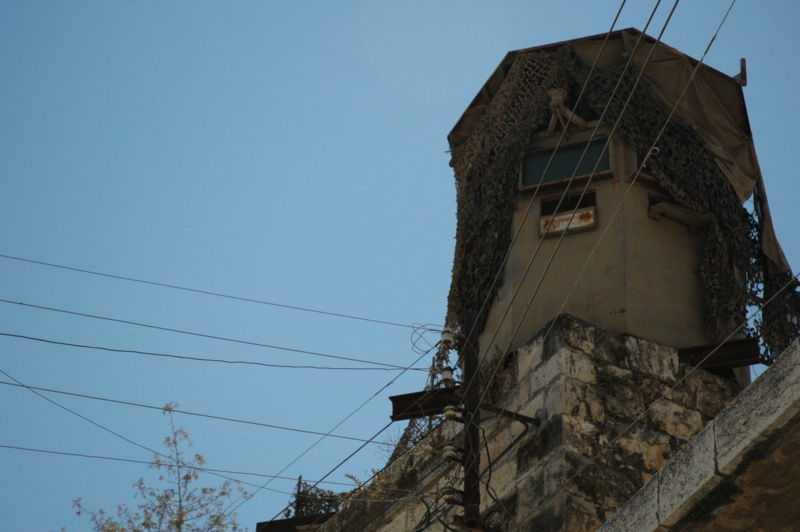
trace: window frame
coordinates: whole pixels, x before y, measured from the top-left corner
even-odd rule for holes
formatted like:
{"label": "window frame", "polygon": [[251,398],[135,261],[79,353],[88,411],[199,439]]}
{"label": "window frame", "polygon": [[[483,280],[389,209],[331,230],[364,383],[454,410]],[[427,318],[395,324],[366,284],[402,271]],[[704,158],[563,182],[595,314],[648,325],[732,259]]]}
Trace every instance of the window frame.
{"label": "window frame", "polygon": [[[592,174],[588,173],[575,175],[574,179],[570,176],[558,180],[528,184],[524,184],[524,176],[525,162],[531,153],[538,151],[553,150],[556,146],[558,139],[548,135],[548,139],[539,142],[533,141],[520,158],[517,167],[518,188],[522,193],[539,189],[550,190],[564,187],[572,179],[572,184],[588,180]],[[608,141],[607,154],[609,163],[607,170],[598,171],[591,179],[605,179],[614,176],[615,141],[605,132],[599,133],[604,140]],[[570,139],[569,144],[562,143],[563,147],[579,145],[585,145],[589,140],[589,135],[587,131],[581,138]]]}

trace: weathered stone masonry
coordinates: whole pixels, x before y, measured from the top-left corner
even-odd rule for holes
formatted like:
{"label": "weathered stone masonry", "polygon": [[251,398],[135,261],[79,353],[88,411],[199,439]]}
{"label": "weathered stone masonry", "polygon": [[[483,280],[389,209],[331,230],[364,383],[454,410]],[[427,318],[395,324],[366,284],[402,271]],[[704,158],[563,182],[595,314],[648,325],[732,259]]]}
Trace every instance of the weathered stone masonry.
{"label": "weathered stone masonry", "polygon": [[[546,341],[541,334],[511,355],[504,375],[492,394],[496,406],[543,420],[536,429],[506,418],[488,418],[484,423],[487,452],[482,460],[483,476],[482,511],[489,530],[596,530],[694,435],[738,393],[737,384],[698,369],[687,376],[688,368],[680,363],[675,350],[626,335],[608,333],[573,317],[561,316]],[[461,487],[460,468],[444,460],[435,450],[448,440],[460,442],[460,423],[447,422],[389,468],[374,484],[357,496],[374,502],[354,502],[318,529],[322,531],[364,530],[383,531],[446,530],[436,518],[446,521],[461,508],[443,502],[444,489]]]}

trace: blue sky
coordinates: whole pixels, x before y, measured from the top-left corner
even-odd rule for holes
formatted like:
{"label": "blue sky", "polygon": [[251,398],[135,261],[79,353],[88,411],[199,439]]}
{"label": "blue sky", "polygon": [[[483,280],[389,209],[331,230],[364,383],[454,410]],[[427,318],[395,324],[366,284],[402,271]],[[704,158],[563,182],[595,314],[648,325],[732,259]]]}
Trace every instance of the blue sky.
{"label": "blue sky", "polygon": [[[0,2],[0,253],[250,297],[406,323],[441,323],[444,317],[455,231],[455,192],[445,136],[506,51],[607,31],[618,3],[605,1],[473,2],[4,2]],[[1,337],[0,368],[27,384],[159,405],[174,401],[191,410],[325,432],[388,382],[394,373],[382,371],[334,372],[225,366],[90,351]],[[416,359],[409,340],[410,330],[214,298],[0,259],[0,298],[253,341],[405,365]],[[795,2],[738,2],[708,57],[709,65],[733,75],[741,57],[748,57],[747,105],[777,231],[793,267],[800,261],[794,155],[800,111],[795,26],[800,8]],[[131,501],[132,483],[147,472],[142,466],[0,450],[2,528],[8,531],[86,529],[86,522],[72,514],[71,501],[78,496],[95,509]],[[327,363],[331,360],[0,304],[0,331],[70,342],[285,364]],[[23,390],[0,385],[2,444],[140,459],[150,456]],[[211,467],[275,474],[316,438],[311,436],[178,415]],[[53,395],[58,401],[148,446],[159,447],[168,422],[159,412]],[[710,1],[680,4],[663,40],[684,52],[699,58],[729,2]],[[336,431],[367,438],[389,421],[388,395],[420,390],[425,376],[407,373]],[[285,473],[315,479],[356,448],[358,443],[327,439]],[[276,513],[289,499],[285,495],[261,492],[239,510],[239,521],[250,527]],[[386,460],[380,448],[366,448],[331,477],[341,482],[346,472],[363,478]],[[619,27],[642,27],[653,3],[640,1],[625,7]],[[291,492],[292,482],[275,480],[269,487]],[[664,2],[654,27],[659,27],[671,2]]]}

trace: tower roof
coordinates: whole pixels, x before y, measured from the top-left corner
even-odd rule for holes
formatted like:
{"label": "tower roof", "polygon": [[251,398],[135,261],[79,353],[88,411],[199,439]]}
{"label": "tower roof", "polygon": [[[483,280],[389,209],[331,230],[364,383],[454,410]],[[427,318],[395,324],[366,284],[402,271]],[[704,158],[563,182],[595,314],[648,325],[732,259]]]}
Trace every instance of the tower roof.
{"label": "tower roof", "polygon": [[[734,78],[704,64],[700,64],[694,79],[676,110],[675,119],[693,127],[716,158],[718,164],[742,201],[749,197],[761,176],[755,152],[741,84]],[[629,28],[610,33],[597,66],[602,69],[622,66],[633,52],[632,65],[640,71],[647,60],[643,75],[664,108],[670,110],[689,81],[692,72],[699,61],[633,28]],[[468,139],[505,81],[508,72],[517,57],[524,54],[554,52],[567,46],[584,64],[591,65],[602,48],[606,33],[508,52],[466,109],[448,136],[450,147],[455,148]],[[655,45],[652,57],[647,61],[651,48]]]}

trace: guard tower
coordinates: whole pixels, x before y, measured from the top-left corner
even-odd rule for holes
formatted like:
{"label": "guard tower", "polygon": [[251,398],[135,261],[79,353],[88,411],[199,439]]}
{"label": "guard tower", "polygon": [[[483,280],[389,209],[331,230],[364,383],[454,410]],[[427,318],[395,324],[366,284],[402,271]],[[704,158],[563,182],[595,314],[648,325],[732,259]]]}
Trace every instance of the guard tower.
{"label": "guard tower", "polygon": [[[447,324],[463,332],[479,331],[480,353],[513,349],[524,344],[559,314],[568,313],[609,331],[628,334],[679,349],[719,342],[743,319],[746,306],[759,298],[752,287],[764,281],[764,271],[789,271],[772,229],[742,92],[747,72],[731,77],[701,64],[684,54],[633,29],[586,38],[509,52],[475,97],[448,137],[458,188],[458,229]],[[755,192],[758,217],[751,216],[741,204]]]}
{"label": "guard tower", "polygon": [[[449,134],[458,197],[456,246],[446,322],[428,386],[423,391],[391,397],[393,421],[443,414],[444,422],[419,439],[410,424],[381,478],[340,512],[296,522],[323,532],[346,530],[521,530],[594,531],[650,480],[643,497],[628,504],[645,508],[638,516],[673,527],[680,512],[661,503],[661,472],[665,464],[734,398],[741,388],[727,376],[699,370],[687,373],[686,349],[740,336],[753,349],[745,363],[758,360],[759,334],[766,363],[800,333],[800,293],[774,235],[742,97],[745,72],[731,78],[633,29],[508,53]],[[675,466],[697,470],[688,476],[665,474],[678,491],[705,473],[722,481],[717,464],[717,424],[693,448],[705,458]],[[751,331],[737,330],[749,305],[771,302]],[[784,364],[777,364],[767,388],[788,384]],[[447,363],[454,349],[459,351],[461,382]],[[712,498],[727,501],[739,488],[726,487]],[[752,216],[741,204],[753,194],[756,208]],[[719,425],[737,436],[741,425],[727,422]],[[269,530],[288,530],[287,523],[275,522]],[[743,411],[732,408],[726,417],[740,416]]]}

